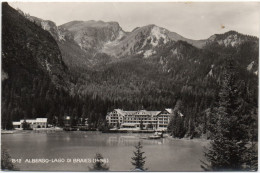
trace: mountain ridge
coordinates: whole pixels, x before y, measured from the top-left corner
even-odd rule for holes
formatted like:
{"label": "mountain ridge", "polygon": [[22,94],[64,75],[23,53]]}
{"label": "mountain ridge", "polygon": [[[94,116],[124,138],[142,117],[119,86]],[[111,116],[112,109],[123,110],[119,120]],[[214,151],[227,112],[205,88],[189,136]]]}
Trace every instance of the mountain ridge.
{"label": "mountain ridge", "polygon": [[[143,58],[147,58],[156,53],[153,47],[155,47],[159,44],[163,43],[164,44],[170,40],[175,42],[180,40],[188,43],[198,48],[202,49],[212,44],[215,44],[227,46],[234,46],[242,43],[247,39],[246,35],[233,31],[229,31],[222,34],[215,34],[209,37],[208,39],[194,40],[186,38],[176,33],[155,25],[156,24],[152,24],[136,28],[129,32],[125,32],[121,27],[119,23],[114,21],[106,22],[99,20],[79,21],[75,20],[63,24],[58,26],[49,26],[51,28],[55,28],[51,30],[58,30],[53,35],[57,41],[65,40],[65,37],[69,38],[76,45],[73,47],[79,47],[78,51],[82,54],[86,54],[85,59],[89,59],[86,64],[90,64],[94,65],[99,63],[94,58],[98,53],[98,56],[102,56],[103,53],[115,58],[121,58],[127,56],[138,56],[138,54],[142,54]],[[257,37],[252,36],[248,36],[252,40],[257,40]],[[78,56],[82,59],[85,57]],[[50,29],[49,32],[53,33]],[[164,40],[161,42],[159,41]],[[84,62],[83,60],[80,61]]]}

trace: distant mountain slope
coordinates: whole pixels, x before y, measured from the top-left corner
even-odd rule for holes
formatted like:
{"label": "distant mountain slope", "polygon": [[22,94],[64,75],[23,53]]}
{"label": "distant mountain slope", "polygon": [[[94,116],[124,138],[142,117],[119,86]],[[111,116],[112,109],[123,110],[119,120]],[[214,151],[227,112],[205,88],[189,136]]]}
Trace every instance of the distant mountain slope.
{"label": "distant mountain slope", "polygon": [[102,51],[113,56],[118,57],[119,57],[136,54],[142,54],[145,59],[151,55],[156,53],[154,49],[157,46],[165,44],[170,41],[185,41],[195,46],[200,48],[204,45],[206,41],[198,41],[192,40],[185,38],[178,34],[174,32],[170,32],[169,30],[159,27],[155,25],[147,25],[147,26],[136,28],[123,39],[120,40],[118,39],[112,42],[105,44]]}
{"label": "distant mountain slope", "polygon": [[[146,51],[149,46],[155,47],[159,44],[164,44],[169,41],[178,41],[180,40],[185,41],[197,47],[202,48],[205,44],[207,40],[200,40],[198,41],[185,38],[175,32],[171,32],[166,29],[159,27],[155,25],[150,25],[142,27],[137,28],[131,32],[126,34],[125,30],[124,32],[117,22],[90,21],[73,21],[62,25],[59,27],[68,30],[72,34],[75,41],[82,49],[90,51],[91,50],[95,50],[98,52],[102,52],[112,56],[118,58],[129,55],[139,54]],[[147,57],[148,52],[143,56]]]}
{"label": "distant mountain slope", "polygon": [[[257,43],[257,38],[243,35],[233,31],[222,34],[216,34],[205,40],[194,40],[188,39],[174,32],[172,32],[164,28],[159,27],[155,25],[150,25],[135,28],[132,32],[124,32],[117,22],[89,21],[72,21],[64,24],[58,27],[52,22],[29,16],[26,17],[34,21],[44,29],[50,32],[57,42],[62,53],[64,60],[68,67],[77,71],[100,67],[104,64],[115,61],[119,58],[125,58],[129,56],[135,56],[146,59],[153,56],[156,56],[158,49],[164,46],[169,42],[173,42],[184,41],[199,49],[213,50],[210,47],[217,49],[221,49],[228,46],[231,47],[236,46],[236,47],[246,42],[253,42]],[[254,62],[253,66],[258,65]]]}

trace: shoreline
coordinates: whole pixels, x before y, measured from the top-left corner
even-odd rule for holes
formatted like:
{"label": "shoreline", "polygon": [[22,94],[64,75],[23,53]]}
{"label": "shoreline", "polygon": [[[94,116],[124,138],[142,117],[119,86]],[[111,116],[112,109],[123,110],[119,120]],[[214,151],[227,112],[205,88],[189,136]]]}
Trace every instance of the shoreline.
{"label": "shoreline", "polygon": [[[61,128],[46,128],[42,129],[26,130],[19,129],[13,130],[1,130],[1,134],[4,135],[10,134],[8,135],[15,134],[23,134],[32,133],[47,132],[45,133],[51,132],[55,133],[56,132],[62,132],[71,133],[69,132],[75,133],[79,132],[81,133],[85,133],[92,132],[94,131],[65,131]],[[202,137],[203,138],[195,138],[191,139],[187,137],[181,138],[174,138],[170,136],[166,137],[163,138],[168,138],[169,140],[182,141],[187,141],[200,142],[207,143],[211,141],[209,140],[208,140]],[[132,132],[128,131],[120,132],[114,131],[116,132],[111,131],[109,132],[95,131],[95,132],[99,132],[105,134],[141,134],[150,134],[155,132],[153,131],[133,131],[135,132],[131,131]],[[164,133],[167,134],[169,133]]]}

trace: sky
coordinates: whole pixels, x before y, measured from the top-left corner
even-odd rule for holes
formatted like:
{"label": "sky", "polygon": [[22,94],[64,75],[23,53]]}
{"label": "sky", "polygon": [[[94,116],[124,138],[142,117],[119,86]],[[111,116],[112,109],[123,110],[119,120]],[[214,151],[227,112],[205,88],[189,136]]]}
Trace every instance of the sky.
{"label": "sky", "polygon": [[183,2],[8,2],[12,7],[17,8],[17,7],[26,13],[43,19],[52,21],[59,25],[75,20],[79,20],[86,21],[90,20],[117,21],[124,31],[132,31],[134,28],[152,24],[165,28],[173,32],[175,32],[187,38],[198,40],[207,38],[214,34],[228,32],[226,31],[234,30],[241,33],[260,37],[260,2],[191,2],[187,3]]}

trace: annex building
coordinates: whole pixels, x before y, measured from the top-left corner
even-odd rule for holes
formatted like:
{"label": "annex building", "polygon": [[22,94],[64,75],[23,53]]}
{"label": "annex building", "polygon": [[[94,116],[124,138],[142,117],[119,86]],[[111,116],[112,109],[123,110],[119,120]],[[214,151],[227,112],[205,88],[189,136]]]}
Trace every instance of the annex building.
{"label": "annex building", "polygon": [[47,118],[37,118],[35,119],[21,119],[20,121],[14,122],[13,121],[13,126],[15,129],[19,129],[22,128],[22,125],[24,121],[30,125],[30,128],[47,128]]}
{"label": "annex building", "polygon": [[[140,129],[141,121],[143,125],[143,129],[151,129],[162,130],[166,130],[168,125],[170,121],[171,116],[173,116],[173,110],[171,109],[165,109],[162,111],[149,111],[145,110],[131,111],[125,111],[121,109],[114,109],[113,111],[108,113],[106,117],[106,119],[108,122],[108,124],[114,127],[118,127],[125,129]],[[183,116],[182,113],[181,116]]]}

